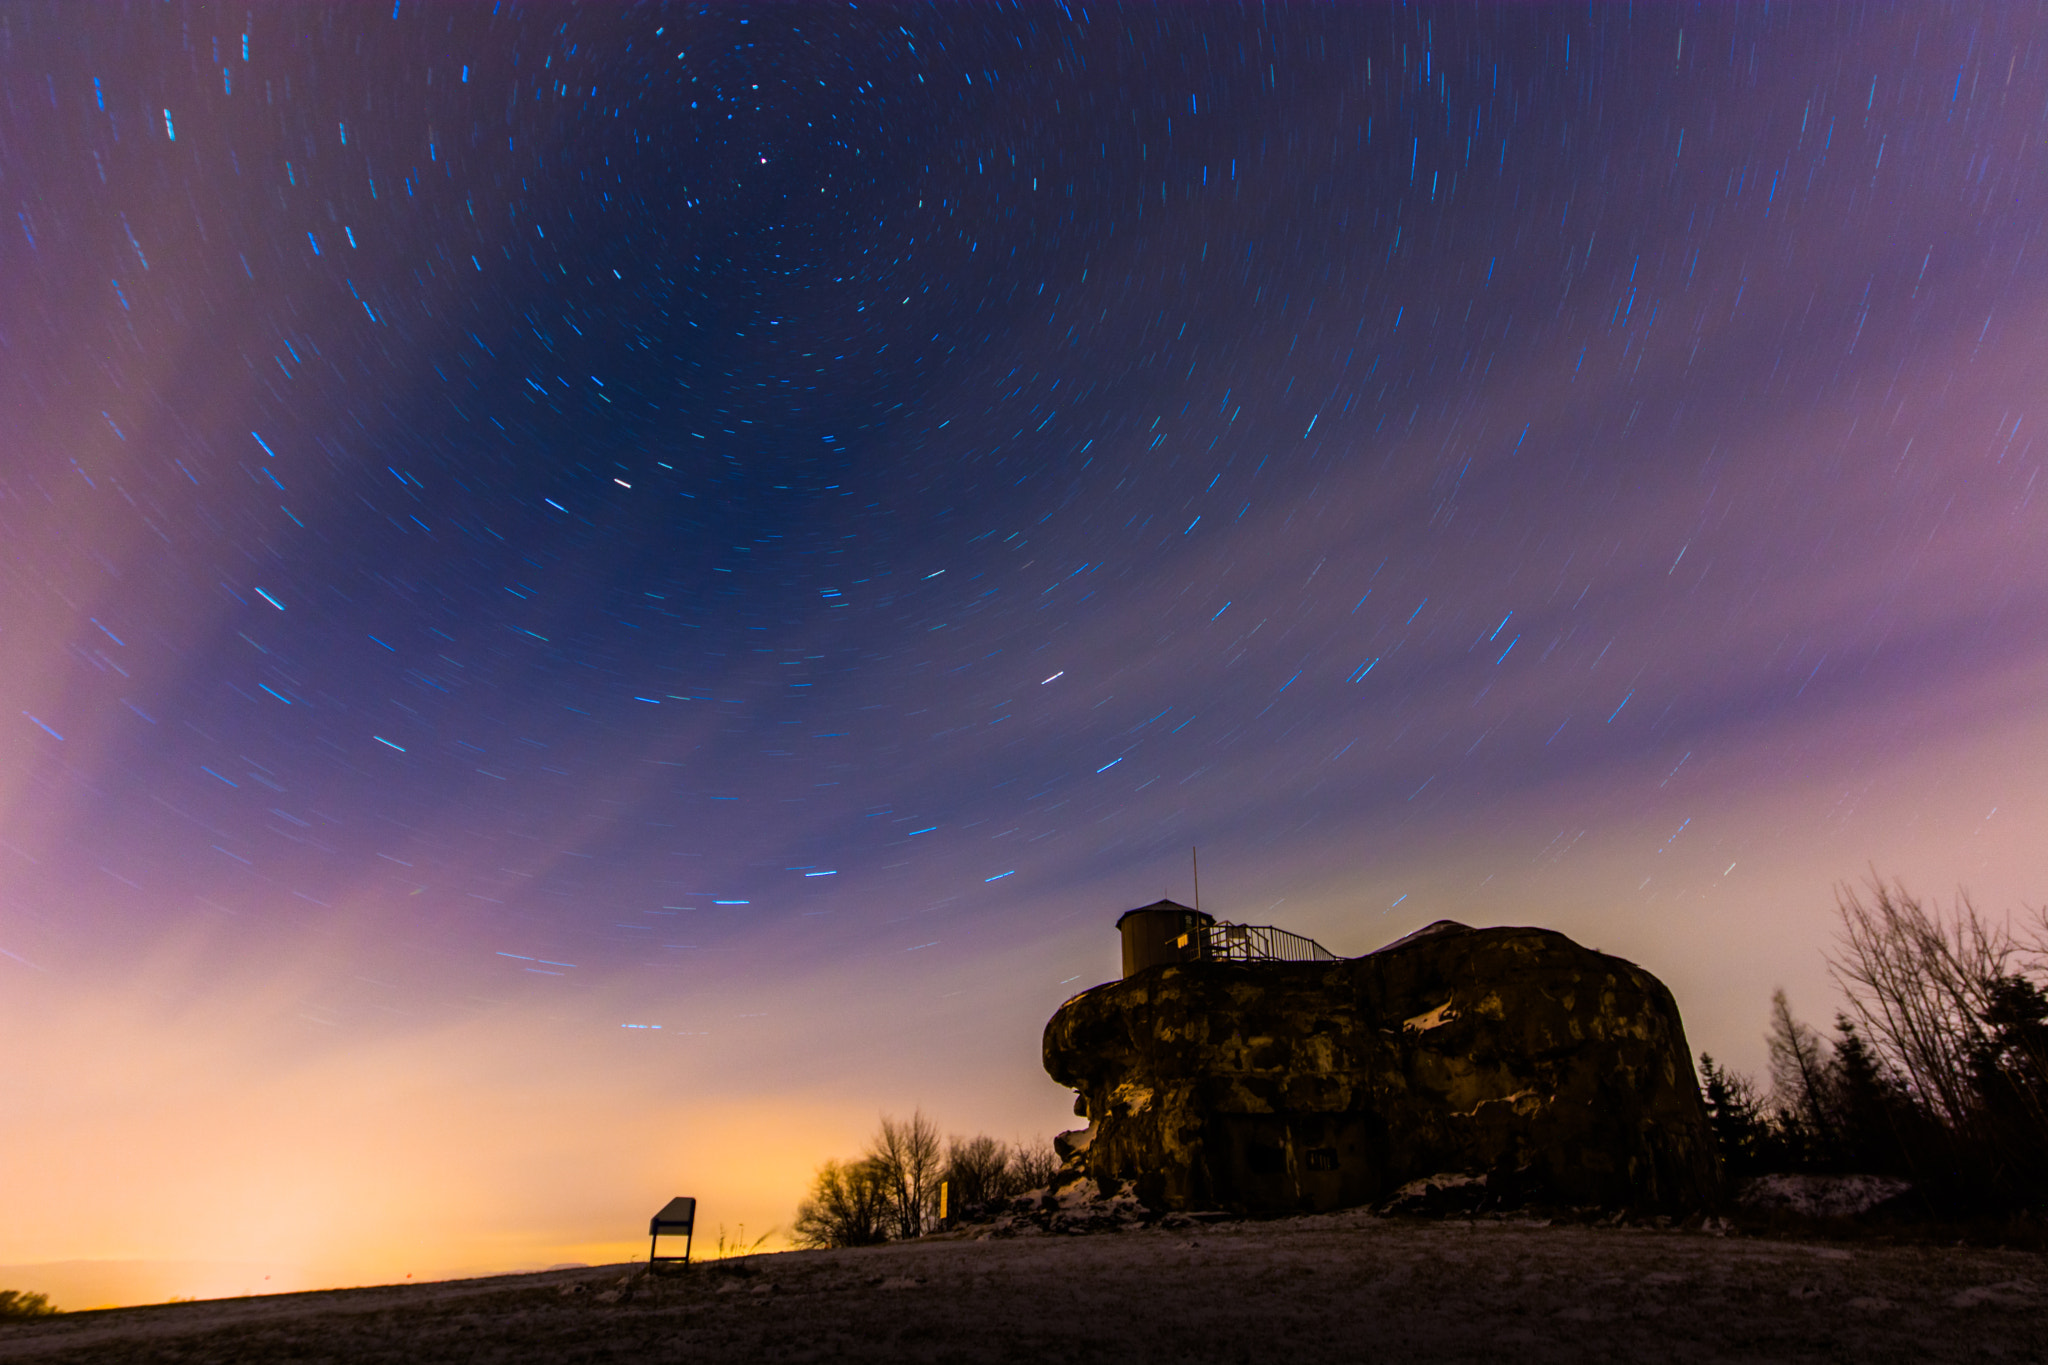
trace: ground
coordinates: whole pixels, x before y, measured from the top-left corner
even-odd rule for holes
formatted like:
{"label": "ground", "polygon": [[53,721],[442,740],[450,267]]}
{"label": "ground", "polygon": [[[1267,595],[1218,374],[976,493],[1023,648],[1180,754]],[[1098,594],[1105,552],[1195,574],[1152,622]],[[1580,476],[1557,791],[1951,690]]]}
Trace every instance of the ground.
{"label": "ground", "polygon": [[483,1362],[914,1361],[1501,1361],[1685,1360],[2048,1361],[2048,1259],[2029,1251],[1784,1240],[1628,1227],[1548,1226],[1528,1221],[1418,1222],[1355,1214],[1077,1236],[953,1237],[858,1250],[786,1253],[698,1265],[655,1279],[631,1265],[495,1278],[85,1312],[0,1328],[0,1362],[214,1362],[225,1365]]}

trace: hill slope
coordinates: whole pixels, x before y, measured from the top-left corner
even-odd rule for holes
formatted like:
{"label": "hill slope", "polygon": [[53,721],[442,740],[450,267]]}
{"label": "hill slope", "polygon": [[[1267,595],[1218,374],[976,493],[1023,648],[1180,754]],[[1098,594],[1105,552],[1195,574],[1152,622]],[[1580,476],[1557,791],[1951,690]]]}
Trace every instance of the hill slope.
{"label": "hill slope", "polygon": [[553,1362],[712,1359],[947,1361],[1320,1361],[1388,1359],[1556,1361],[1598,1359],[1948,1360],[2048,1358],[2048,1263],[2032,1252],[1799,1243],[1620,1228],[1552,1227],[1516,1222],[1416,1223],[1344,1215],[1084,1237],[1035,1236],[983,1241],[942,1239],[853,1251],[791,1253],[696,1265],[682,1275],[649,1279],[638,1266],[102,1311],[0,1329],[0,1361],[123,1362]]}

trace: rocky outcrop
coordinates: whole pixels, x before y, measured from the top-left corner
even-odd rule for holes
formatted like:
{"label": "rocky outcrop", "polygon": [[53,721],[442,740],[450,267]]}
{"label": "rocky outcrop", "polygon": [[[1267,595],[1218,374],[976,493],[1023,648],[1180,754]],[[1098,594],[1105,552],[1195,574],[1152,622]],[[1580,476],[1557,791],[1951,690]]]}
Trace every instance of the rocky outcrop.
{"label": "rocky outcrop", "polygon": [[1365,957],[1327,962],[1195,962],[1151,967],[1068,1000],[1047,1025],[1042,1052],[1048,1073],[1079,1092],[1076,1108],[1090,1126],[1058,1140],[1069,1169],[1113,1188],[1120,1182],[1153,1209],[1295,1213],[1380,1203],[1421,1181],[1460,1175],[1482,1183],[1489,1207],[1535,1203],[1654,1212],[1683,1212],[1717,1202],[1713,1147],[1677,1008],[1669,991],[1644,969],[1536,928],[1475,929],[1444,921]]}

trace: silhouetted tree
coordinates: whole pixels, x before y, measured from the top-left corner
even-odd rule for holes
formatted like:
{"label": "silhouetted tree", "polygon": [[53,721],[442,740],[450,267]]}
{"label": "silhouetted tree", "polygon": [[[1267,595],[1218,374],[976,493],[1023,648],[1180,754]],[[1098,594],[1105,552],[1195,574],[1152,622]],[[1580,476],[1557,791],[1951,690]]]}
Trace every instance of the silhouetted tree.
{"label": "silhouetted tree", "polygon": [[793,1229],[793,1241],[800,1247],[824,1248],[872,1245],[887,1240],[889,1228],[889,1206],[884,1181],[871,1162],[863,1160],[843,1164],[829,1159],[817,1170],[809,1196],[800,1203]]}
{"label": "silhouetted tree", "polygon": [[1773,996],[1768,1037],[1773,1108],[1765,1115],[1744,1081],[1702,1057],[1702,1088],[1726,1171],[1734,1175],[1799,1169],[1904,1175],[1950,1207],[2005,1209],[2048,1200],[2048,991],[2048,911],[2033,910],[2030,932],[1982,916],[1963,894],[1948,908],[1923,903],[1903,887],[1873,879],[1862,890],[1838,889],[1842,933],[1827,963],[1849,1006],[1836,1016],[1832,1047],[1793,1016],[1782,990]]}
{"label": "silhouetted tree", "polygon": [[0,1290],[0,1321],[24,1319],[55,1315],[62,1311],[50,1304],[46,1294],[13,1290]]}
{"label": "silhouetted tree", "polygon": [[1061,1162],[1050,1139],[1040,1138],[1030,1142],[1020,1142],[1012,1146],[1006,1176],[1008,1183],[1005,1193],[1012,1196],[1048,1186],[1060,1170]]}
{"label": "silhouetted tree", "polygon": [[1828,964],[1845,995],[1899,1141],[1899,1155],[1918,1174],[1982,1197],[2048,1199],[2048,1176],[2040,1156],[2048,1147],[2048,1005],[2038,980],[2048,964],[2048,916],[2035,910],[2036,930],[2028,940],[2015,936],[2009,921],[1991,922],[1962,893],[1948,910],[1925,904],[1900,885],[1873,879],[1862,890],[1838,889],[1843,934]]}
{"label": "silhouetted tree", "polygon": [[949,1213],[956,1215],[962,1210],[984,1206],[1008,1193],[1009,1148],[1002,1142],[984,1134],[970,1138],[952,1137],[948,1139],[946,1157],[942,1178],[947,1188]]}
{"label": "silhouetted tree", "polygon": [[2015,947],[2007,933],[1983,919],[1963,895],[1948,914],[1930,909],[1904,889],[1873,880],[1863,894],[1845,887],[1837,892],[1843,927],[1839,950],[1828,963],[1869,1043],[1908,1080],[1914,1097],[1954,1128],[1967,1127],[1974,1106],[1973,1059],[1983,1046],[1982,1017],[1990,1006],[1993,983],[2007,975]]}
{"label": "silhouetted tree", "polygon": [[1920,1164],[1913,1149],[1921,1127],[1906,1089],[1878,1059],[1863,1039],[1854,1020],[1838,1012],[1836,1019],[1836,1038],[1827,1076],[1827,1101],[1834,1115],[1837,1147],[1830,1157],[1842,1168],[1866,1173],[1913,1175]]}
{"label": "silhouetted tree", "polygon": [[1979,1124],[1997,1184],[2039,1194],[2048,1193],[2048,1179],[2039,1168],[2048,1149],[2048,999],[2035,983],[2014,974],[1992,982],[1980,1021],[1986,1031],[1972,1059],[1973,1078],[1980,1105]]}
{"label": "silhouetted tree", "polygon": [[941,1175],[941,1139],[937,1128],[919,1109],[906,1121],[883,1116],[866,1156],[882,1184],[895,1236],[905,1239],[921,1236],[935,1217],[938,1185]]}
{"label": "silhouetted tree", "polygon": [[1720,1067],[1707,1053],[1700,1054],[1702,1093],[1723,1171],[1732,1178],[1760,1174],[1773,1153],[1773,1137],[1759,1097],[1748,1078]]}
{"label": "silhouetted tree", "polygon": [[1788,1145],[1797,1151],[1801,1165],[1826,1164],[1839,1149],[1839,1134],[1829,1092],[1830,1059],[1817,1032],[1793,1016],[1783,989],[1773,992],[1767,1045],[1771,1068],[1772,1096],[1777,1108],[1777,1123]]}
{"label": "silhouetted tree", "polygon": [[1050,1143],[1041,1139],[1012,1145],[982,1134],[967,1139],[956,1135],[942,1143],[936,1126],[919,1109],[907,1121],[884,1115],[862,1159],[851,1162],[828,1161],[816,1171],[809,1195],[800,1204],[792,1236],[797,1245],[809,1247],[857,1246],[924,1235],[936,1222],[941,1181],[949,1184],[950,1212],[995,1205],[1015,1195],[1047,1185],[1060,1167]]}

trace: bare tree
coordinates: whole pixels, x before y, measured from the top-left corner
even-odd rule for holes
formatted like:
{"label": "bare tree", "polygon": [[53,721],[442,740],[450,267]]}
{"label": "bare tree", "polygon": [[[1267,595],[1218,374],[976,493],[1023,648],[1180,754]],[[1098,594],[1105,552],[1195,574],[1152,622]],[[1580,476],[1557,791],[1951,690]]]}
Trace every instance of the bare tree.
{"label": "bare tree", "polygon": [[1994,1003],[1997,982],[2012,974],[2016,945],[2006,927],[1988,923],[1962,893],[1948,916],[1929,909],[1902,886],[1871,879],[1863,895],[1845,886],[1837,890],[1842,926],[1839,955],[1830,955],[1828,965],[1864,1032],[1882,1056],[1906,1077],[1917,1100],[1951,1127],[1968,1126],[1975,1103],[1971,1061],[1985,1042],[1981,1021]]}
{"label": "bare tree", "polygon": [[918,1109],[907,1121],[883,1116],[866,1158],[874,1167],[883,1185],[896,1236],[907,1239],[922,1235],[935,1215],[938,1185],[941,1174],[941,1139],[937,1126]]}
{"label": "bare tree", "polygon": [[949,1212],[987,1204],[1006,1193],[1009,1150],[1006,1144],[985,1134],[971,1138],[949,1137],[943,1179],[947,1187]]}
{"label": "bare tree", "polygon": [[1783,1110],[1791,1115],[1821,1151],[1832,1153],[1839,1145],[1829,1092],[1830,1068],[1825,1046],[1816,1031],[1793,1016],[1783,989],[1774,991],[1767,1040],[1774,1096]]}
{"label": "bare tree", "polygon": [[2048,1149],[2048,998],[2041,989],[2048,972],[2048,912],[2034,911],[2031,935],[2015,936],[2009,918],[1995,922],[1980,914],[1962,892],[1949,909],[1924,904],[1898,883],[1888,885],[1873,877],[1864,890],[1838,889],[1842,934],[1829,965],[1882,1068],[1905,1078],[1905,1096],[1931,1134],[1937,1159],[1927,1168],[2008,1196],[2048,1197],[2048,1177],[2039,1156]]}
{"label": "bare tree", "polygon": [[1006,1195],[1014,1195],[1046,1187],[1060,1171],[1061,1162],[1050,1140],[1042,1137],[1028,1142],[1021,1141],[1012,1145],[1006,1175]]}
{"label": "bare tree", "polygon": [[820,1248],[872,1245],[887,1240],[889,1204],[884,1182],[871,1161],[841,1163],[829,1160],[816,1172],[810,1194],[799,1206],[793,1229],[793,1240],[798,1246]]}

